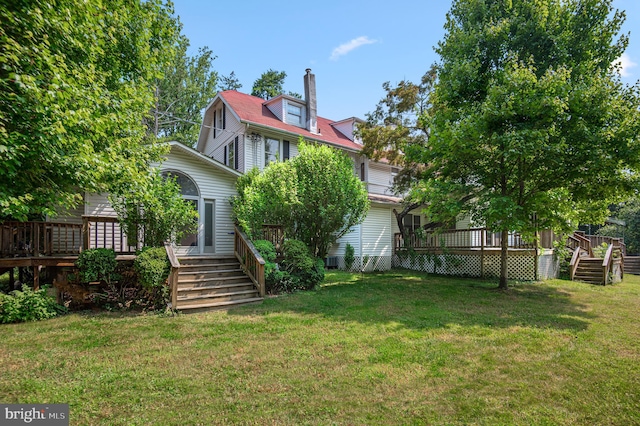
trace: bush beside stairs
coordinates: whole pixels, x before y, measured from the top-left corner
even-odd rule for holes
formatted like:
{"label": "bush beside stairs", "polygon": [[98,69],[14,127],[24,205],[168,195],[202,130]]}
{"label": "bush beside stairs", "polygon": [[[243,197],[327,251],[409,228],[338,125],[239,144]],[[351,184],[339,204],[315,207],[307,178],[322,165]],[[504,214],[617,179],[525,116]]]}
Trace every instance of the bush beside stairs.
{"label": "bush beside stairs", "polygon": [[233,256],[212,256],[192,256],[179,258],[180,266],[178,276],[176,309],[185,312],[195,312],[227,308],[250,303],[257,303],[263,300],[250,278],[243,272],[237,259]]}

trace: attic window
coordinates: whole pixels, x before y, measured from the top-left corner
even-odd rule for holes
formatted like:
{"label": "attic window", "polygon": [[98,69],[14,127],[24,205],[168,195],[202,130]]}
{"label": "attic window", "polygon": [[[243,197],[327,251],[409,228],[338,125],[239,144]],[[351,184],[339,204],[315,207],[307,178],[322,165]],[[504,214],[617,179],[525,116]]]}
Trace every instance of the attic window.
{"label": "attic window", "polygon": [[302,107],[294,104],[288,103],[287,106],[287,123],[301,127],[303,125],[302,120]]}

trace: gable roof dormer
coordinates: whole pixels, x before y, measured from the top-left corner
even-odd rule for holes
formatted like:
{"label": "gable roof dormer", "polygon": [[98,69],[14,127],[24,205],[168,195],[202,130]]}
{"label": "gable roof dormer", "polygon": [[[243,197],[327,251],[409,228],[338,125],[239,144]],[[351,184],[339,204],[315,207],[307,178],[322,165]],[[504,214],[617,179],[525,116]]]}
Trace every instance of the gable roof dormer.
{"label": "gable roof dormer", "polygon": [[306,105],[304,101],[285,94],[281,94],[264,102],[264,105],[279,119],[284,123],[296,126],[301,128],[306,129]]}
{"label": "gable roof dormer", "polygon": [[355,143],[362,145],[362,141],[358,138],[355,137],[354,133],[356,129],[357,124],[364,123],[363,120],[356,117],[351,117],[346,119],[339,121],[331,123],[331,126]]}

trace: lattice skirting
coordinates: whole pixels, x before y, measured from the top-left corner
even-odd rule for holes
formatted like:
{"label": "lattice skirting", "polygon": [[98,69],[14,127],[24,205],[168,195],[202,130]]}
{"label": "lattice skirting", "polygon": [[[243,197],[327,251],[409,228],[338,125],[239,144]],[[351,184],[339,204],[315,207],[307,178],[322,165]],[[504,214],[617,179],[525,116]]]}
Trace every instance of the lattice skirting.
{"label": "lattice skirting", "polygon": [[[393,257],[392,266],[425,272],[446,275],[469,277],[480,277],[483,271],[485,277],[500,277],[500,252],[484,253],[484,265],[481,264],[482,260],[481,254],[476,252],[463,253],[441,254],[431,253],[418,253],[410,254],[396,253]],[[520,280],[536,280],[535,270],[536,264],[534,251],[519,251],[510,253],[507,266],[509,279]],[[556,278],[558,271],[557,263],[553,258],[553,253],[546,253],[538,257],[538,279]]]}
{"label": "lattice skirting", "polygon": [[[364,272],[383,271],[391,269],[392,265],[392,256],[368,256],[358,257],[356,256],[354,261],[348,271],[351,272],[362,272],[364,267]],[[342,270],[347,270],[343,255],[338,257],[338,268]]]}

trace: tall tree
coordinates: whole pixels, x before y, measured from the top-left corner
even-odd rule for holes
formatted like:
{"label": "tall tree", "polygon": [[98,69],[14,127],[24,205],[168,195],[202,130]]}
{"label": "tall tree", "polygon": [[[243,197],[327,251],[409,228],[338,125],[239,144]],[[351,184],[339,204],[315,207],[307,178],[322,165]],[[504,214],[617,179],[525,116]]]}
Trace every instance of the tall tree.
{"label": "tall tree", "polygon": [[82,191],[113,192],[132,182],[148,179],[148,163],[158,159],[161,150],[153,144],[146,143],[144,120],[153,106],[155,80],[161,75],[162,65],[173,53],[179,30],[172,8],[159,0],[133,1],[88,2],[80,0],[59,0],[54,3],[21,1],[0,4],[0,116],[0,217],[22,219],[56,213],[56,207],[76,205]]}
{"label": "tall tree", "polygon": [[265,99],[270,99],[281,94],[285,94],[302,100],[302,95],[296,92],[289,91],[285,92],[283,87],[286,74],[283,70],[281,72],[270,69],[265,72],[257,79],[255,81],[252,88],[252,95]]}
{"label": "tall tree", "polygon": [[212,64],[215,57],[208,47],[200,48],[197,55],[191,57],[186,54],[190,42],[185,36],[181,36],[173,58],[164,64],[162,76],[156,80],[155,93],[155,103],[152,113],[152,118],[148,123],[150,131],[157,137],[167,140],[175,140],[190,146],[196,142],[202,120],[202,112],[210,100],[215,96],[218,76]]}
{"label": "tall tree", "polygon": [[236,90],[241,89],[242,85],[236,76],[234,70],[227,76],[221,76],[218,85],[218,89],[221,91],[232,90]]}
{"label": "tall tree", "polygon": [[256,169],[237,181],[238,196],[233,202],[233,211],[240,224],[251,235],[259,237],[263,223],[274,223],[282,225],[287,236],[303,241],[310,249],[314,256],[324,258],[334,242],[364,220],[369,208],[367,192],[363,183],[353,174],[353,162],[346,154],[325,145],[311,145],[301,141],[298,146],[300,154],[285,162],[271,162],[260,175]]}
{"label": "tall tree", "polygon": [[[495,0],[455,0],[447,17],[445,36],[436,49],[441,58],[433,100],[434,113],[429,144],[417,157],[426,165],[429,178],[423,183],[433,201],[429,210],[434,217],[444,217],[466,211],[489,227],[502,233],[500,288],[507,288],[508,230],[518,230],[532,236],[537,227],[566,227],[570,220],[582,215],[586,223],[606,216],[608,202],[637,186],[637,172],[640,158],[638,96],[637,87],[623,86],[615,64],[627,45],[627,37],[618,35],[625,14],[612,10],[611,0]],[[461,202],[450,194],[475,193],[474,198]]]}
{"label": "tall tree", "polygon": [[253,84],[251,95],[265,99],[269,99],[284,93],[283,85],[286,77],[286,72],[269,69],[269,70],[263,73]]}
{"label": "tall tree", "polygon": [[383,85],[386,94],[373,112],[367,114],[365,122],[359,125],[356,132],[363,142],[362,154],[375,161],[384,160],[400,169],[393,183],[393,190],[395,194],[403,197],[402,210],[393,209],[402,235],[406,238],[403,221],[405,216],[411,211],[424,205],[428,201],[420,197],[416,197],[417,193],[409,192],[418,182],[424,170],[423,165],[416,161],[414,157],[405,155],[409,152],[423,149],[428,145],[429,131],[429,119],[431,112],[430,97],[436,77],[435,64],[421,79],[418,84],[405,80],[401,81],[394,87],[387,81]]}

